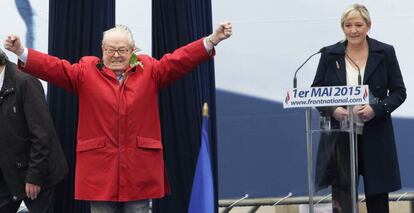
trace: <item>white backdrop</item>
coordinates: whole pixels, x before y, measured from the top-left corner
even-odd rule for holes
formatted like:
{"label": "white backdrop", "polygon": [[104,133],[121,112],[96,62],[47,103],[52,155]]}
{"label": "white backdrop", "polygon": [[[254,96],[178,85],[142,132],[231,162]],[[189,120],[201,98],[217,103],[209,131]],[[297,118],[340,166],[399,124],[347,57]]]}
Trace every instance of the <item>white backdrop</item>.
{"label": "white backdrop", "polygon": [[[0,33],[1,47],[6,53],[11,61],[16,62],[18,58],[13,54],[4,50],[3,43],[7,36],[11,34],[18,35],[22,40],[24,44],[26,41],[25,34],[26,36],[26,28],[25,24],[23,20],[19,14],[14,0],[2,0],[0,3],[1,12],[0,25]],[[34,40],[33,44],[35,49],[46,53],[48,49],[48,21],[49,1],[41,0],[29,0],[33,10],[34,32],[33,36]],[[45,90],[46,92],[47,87],[46,83],[42,81]]]}
{"label": "white backdrop", "polygon": [[133,33],[135,42],[138,48],[139,48],[145,53],[151,55],[151,21],[152,17],[151,6],[151,1],[145,0],[131,0],[125,1],[116,1],[116,24],[122,24],[126,25],[130,28]]}
{"label": "white backdrop", "polygon": [[[4,40],[8,35],[12,34],[20,36],[23,42],[25,42],[26,27],[16,8],[15,0],[4,0],[0,2],[0,6],[2,13],[0,20],[0,30],[1,48],[4,50],[3,44]],[[42,0],[29,0],[32,7],[34,14],[33,21],[34,19],[34,48],[43,52],[47,52],[48,44],[48,17],[49,5],[48,1]],[[9,57],[12,61],[16,61],[16,57],[11,53],[6,51]]]}

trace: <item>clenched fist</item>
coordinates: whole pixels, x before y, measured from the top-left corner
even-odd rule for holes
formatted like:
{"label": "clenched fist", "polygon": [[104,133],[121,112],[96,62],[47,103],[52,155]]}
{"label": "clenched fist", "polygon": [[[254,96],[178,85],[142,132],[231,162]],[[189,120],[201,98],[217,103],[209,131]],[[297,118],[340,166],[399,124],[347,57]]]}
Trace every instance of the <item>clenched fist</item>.
{"label": "clenched fist", "polygon": [[223,40],[227,39],[228,38],[232,35],[232,25],[230,21],[226,21],[228,22],[224,22],[220,23],[216,30],[210,35],[208,36],[207,40],[214,46],[215,46]]}
{"label": "clenched fist", "polygon": [[17,36],[13,35],[9,35],[5,41],[4,42],[4,48],[14,53],[18,56],[20,56],[24,51],[24,47],[22,44],[21,39]]}

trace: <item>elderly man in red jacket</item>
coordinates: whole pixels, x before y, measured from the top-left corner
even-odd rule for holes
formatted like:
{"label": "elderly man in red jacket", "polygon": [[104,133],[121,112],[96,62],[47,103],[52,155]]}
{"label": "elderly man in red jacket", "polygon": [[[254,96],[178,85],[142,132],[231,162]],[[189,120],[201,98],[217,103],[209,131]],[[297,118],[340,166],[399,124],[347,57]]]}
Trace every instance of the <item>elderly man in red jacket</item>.
{"label": "elderly man in red jacket", "polygon": [[81,58],[79,62],[74,64],[24,47],[19,37],[11,35],[4,41],[4,48],[18,55],[20,68],[24,71],[74,93],[79,96],[79,114],[77,144],[77,158],[75,188],[75,199],[91,201],[91,212],[117,212],[120,208],[122,212],[148,212],[149,199],[163,197],[168,191],[168,186],[164,166],[158,105],[158,93],[160,89],[170,84],[183,76],[200,64],[210,59],[214,54],[213,47],[223,40],[229,38],[232,33],[232,26],[230,22],[224,22],[209,36],[198,40],[165,55],[159,61],[147,55],[135,55],[135,44],[131,31],[125,26],[120,25],[104,32],[102,44],[103,58],[88,56]]}

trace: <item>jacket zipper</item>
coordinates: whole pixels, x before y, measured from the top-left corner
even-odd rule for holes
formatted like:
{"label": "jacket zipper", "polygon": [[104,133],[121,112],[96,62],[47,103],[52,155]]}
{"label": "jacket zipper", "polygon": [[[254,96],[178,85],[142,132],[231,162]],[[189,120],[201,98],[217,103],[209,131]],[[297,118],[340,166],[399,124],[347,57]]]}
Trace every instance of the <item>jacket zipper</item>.
{"label": "jacket zipper", "polygon": [[118,125],[117,129],[118,129],[117,135],[118,141],[118,201],[120,198],[120,190],[121,192],[120,177],[121,166],[120,163],[121,163],[120,158],[121,154],[120,152],[121,142],[121,138],[120,134],[121,132],[120,128],[121,124],[121,100],[123,96],[125,86],[129,76],[129,72],[127,70],[124,75],[125,75],[125,77],[121,83],[120,87],[120,91],[118,99]]}

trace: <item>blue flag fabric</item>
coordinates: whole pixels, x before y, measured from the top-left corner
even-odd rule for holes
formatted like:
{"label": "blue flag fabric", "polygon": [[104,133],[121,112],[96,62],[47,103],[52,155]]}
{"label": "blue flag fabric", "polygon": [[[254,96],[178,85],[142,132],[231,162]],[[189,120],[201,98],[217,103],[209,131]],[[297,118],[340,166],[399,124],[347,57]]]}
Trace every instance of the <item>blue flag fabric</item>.
{"label": "blue flag fabric", "polygon": [[215,205],[214,201],[214,190],[212,170],[210,155],[210,151],[208,133],[208,116],[203,116],[203,122],[200,151],[197,162],[193,183],[188,213],[215,213],[214,209]]}

